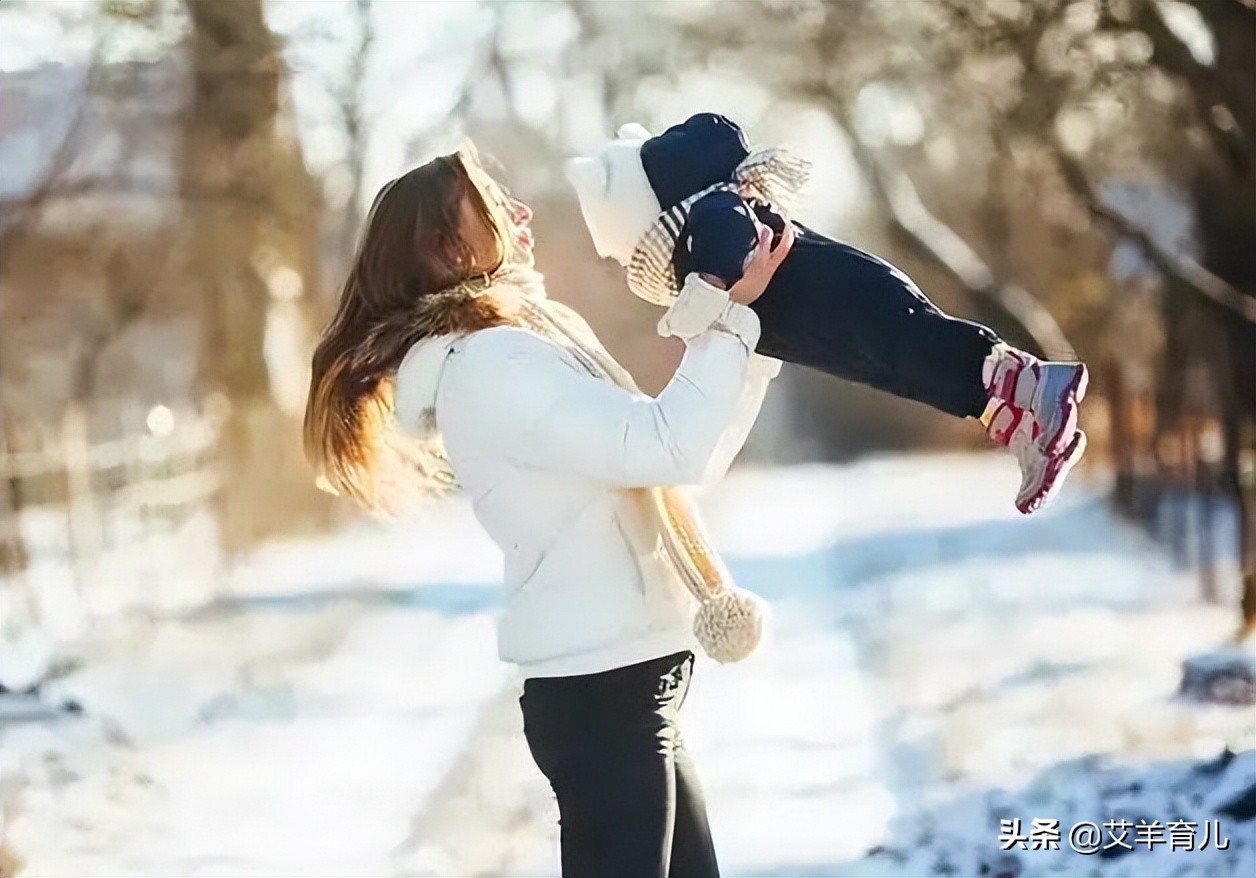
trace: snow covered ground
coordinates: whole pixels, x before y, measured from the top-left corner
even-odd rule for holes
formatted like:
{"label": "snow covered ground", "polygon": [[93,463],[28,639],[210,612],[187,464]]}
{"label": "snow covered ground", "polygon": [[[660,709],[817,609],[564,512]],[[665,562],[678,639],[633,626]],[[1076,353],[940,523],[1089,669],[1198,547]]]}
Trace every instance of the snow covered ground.
{"label": "snow covered ground", "polygon": [[[1219,645],[1233,630],[1234,610],[1196,602],[1197,584],[1141,535],[1112,519],[1094,487],[1078,476],[1054,506],[1026,520],[1010,509],[1015,471],[1001,456],[886,457],[849,466],[737,471],[703,502],[738,581],[772,601],[774,634],[760,654],[737,666],[701,664],[683,719],[702,778],[723,871],[734,876],[1256,875],[1256,821],[1237,822],[1216,811],[1256,778],[1256,722],[1251,709],[1200,705],[1175,697],[1183,658]],[[23,875],[557,875],[553,803],[521,740],[512,674],[494,659],[492,620],[499,559],[459,501],[418,522],[358,526],[333,539],[274,546],[240,565],[216,604],[189,615],[121,630],[49,694],[83,706],[79,717],[0,719],[0,855],[24,862]],[[1074,823],[1124,821],[1218,820],[1229,850],[1185,851],[1139,843],[1086,856],[1068,849]],[[1000,850],[1001,820],[1017,819],[1027,835],[1035,819],[1059,820],[1062,850]]]}

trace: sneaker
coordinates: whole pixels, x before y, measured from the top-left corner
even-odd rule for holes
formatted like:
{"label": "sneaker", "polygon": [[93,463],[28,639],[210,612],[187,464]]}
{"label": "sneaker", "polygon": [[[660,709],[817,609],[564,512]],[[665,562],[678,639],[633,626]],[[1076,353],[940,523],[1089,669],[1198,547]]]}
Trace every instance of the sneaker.
{"label": "sneaker", "polygon": [[[1088,384],[1088,371],[1084,363],[1045,361],[1003,343],[995,347],[983,366],[983,379],[987,392],[993,399],[1021,410],[1031,416],[1034,425],[1032,439],[1043,454],[1049,456],[1058,454],[1074,442],[1078,421],[1078,405],[1085,396]],[[1019,425],[1019,421],[1005,432],[1009,440]]]}
{"label": "sneaker", "polygon": [[1026,420],[1026,412],[1020,407],[995,400],[995,405],[989,417],[983,416],[982,420],[986,426],[988,436],[999,445],[1007,447],[1021,426],[1022,422]]}
{"label": "sneaker", "polygon": [[1030,418],[1023,420],[1025,426],[1015,432],[1008,446],[1016,455],[1021,470],[1022,482],[1015,501],[1016,508],[1023,514],[1029,514],[1039,509],[1058,492],[1068,474],[1084,454],[1087,442],[1086,435],[1082,430],[1075,430],[1070,440],[1059,453],[1045,455],[1033,437]]}

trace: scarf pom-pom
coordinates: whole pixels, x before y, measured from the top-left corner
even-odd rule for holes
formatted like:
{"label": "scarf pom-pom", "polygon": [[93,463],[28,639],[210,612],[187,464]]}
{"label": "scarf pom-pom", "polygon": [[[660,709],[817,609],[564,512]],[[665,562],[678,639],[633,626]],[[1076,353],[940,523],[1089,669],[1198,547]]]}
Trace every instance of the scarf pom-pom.
{"label": "scarf pom-pom", "polygon": [[762,640],[767,612],[765,602],[749,591],[737,587],[722,591],[702,602],[694,618],[693,632],[706,654],[718,662],[725,663],[740,661],[753,653]]}

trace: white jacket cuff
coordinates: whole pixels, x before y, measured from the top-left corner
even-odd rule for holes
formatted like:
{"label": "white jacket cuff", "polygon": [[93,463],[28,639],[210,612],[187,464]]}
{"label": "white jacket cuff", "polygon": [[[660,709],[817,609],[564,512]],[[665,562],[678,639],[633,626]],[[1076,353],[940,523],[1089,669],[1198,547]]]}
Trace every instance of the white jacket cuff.
{"label": "white jacket cuff", "polygon": [[727,292],[706,282],[697,273],[691,273],[671,306],[659,321],[658,330],[660,335],[688,339],[710,328],[731,301]]}
{"label": "white jacket cuff", "polygon": [[658,322],[658,333],[664,337],[673,336],[687,340],[713,328],[729,332],[741,340],[749,352],[753,351],[758,342],[760,331],[758,316],[750,308],[732,301],[727,292],[706,282],[697,273],[691,273],[673,304]]}

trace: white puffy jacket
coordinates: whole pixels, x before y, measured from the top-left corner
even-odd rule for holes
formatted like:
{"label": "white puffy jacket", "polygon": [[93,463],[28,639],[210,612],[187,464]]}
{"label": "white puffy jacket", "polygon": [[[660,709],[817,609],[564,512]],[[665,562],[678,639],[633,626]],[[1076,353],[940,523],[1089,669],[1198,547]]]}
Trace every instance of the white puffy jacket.
{"label": "white puffy jacket", "polygon": [[495,327],[467,335],[430,338],[414,346],[399,368],[395,386],[397,419],[402,428],[413,428],[432,409],[455,473],[472,500],[476,516],[504,554],[507,597],[499,625],[499,656],[516,664],[525,677],[595,673],[693,647],[687,599],[657,600],[659,594],[683,595],[683,587],[659,557],[637,558],[618,521],[619,488],[700,483],[721,476],[744,442],[779,362],[752,354],[760,329],[755,313],[692,276],[681,297],[660,323],[660,332],[686,338],[687,348],[677,372],[656,399],[590,376],[564,349],[523,328]]}

